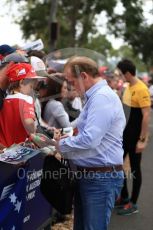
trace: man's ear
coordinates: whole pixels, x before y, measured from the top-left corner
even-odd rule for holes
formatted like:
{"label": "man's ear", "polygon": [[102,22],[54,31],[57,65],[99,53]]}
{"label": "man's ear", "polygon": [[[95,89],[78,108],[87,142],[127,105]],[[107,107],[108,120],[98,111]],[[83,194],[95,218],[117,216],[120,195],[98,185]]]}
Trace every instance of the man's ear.
{"label": "man's ear", "polygon": [[80,75],[82,79],[87,79],[88,78],[88,74],[85,72],[81,72]]}
{"label": "man's ear", "polygon": [[126,77],[131,77],[131,74],[128,70],[125,74]]}

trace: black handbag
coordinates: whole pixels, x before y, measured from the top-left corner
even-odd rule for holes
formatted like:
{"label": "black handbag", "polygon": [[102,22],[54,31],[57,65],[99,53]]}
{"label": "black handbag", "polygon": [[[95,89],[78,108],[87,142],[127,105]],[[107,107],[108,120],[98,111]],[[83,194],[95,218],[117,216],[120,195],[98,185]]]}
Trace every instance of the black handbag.
{"label": "black handbag", "polygon": [[43,170],[40,187],[41,191],[43,195],[50,204],[58,211],[62,214],[70,214],[72,210],[73,199],[75,190],[75,183],[76,185],[75,175],[70,169],[68,161],[64,161],[64,160],[60,161],[58,160],[53,156],[47,156],[44,161]]}

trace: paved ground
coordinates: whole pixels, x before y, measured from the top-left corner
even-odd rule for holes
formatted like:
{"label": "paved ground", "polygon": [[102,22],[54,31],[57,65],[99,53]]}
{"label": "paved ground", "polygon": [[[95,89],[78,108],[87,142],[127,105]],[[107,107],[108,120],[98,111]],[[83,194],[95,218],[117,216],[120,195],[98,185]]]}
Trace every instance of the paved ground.
{"label": "paved ground", "polygon": [[153,127],[153,112],[152,114],[150,128],[150,139],[149,144],[147,148],[143,154],[142,166],[143,178],[141,193],[138,202],[139,209],[140,213],[134,214],[130,216],[119,216],[115,214],[115,211],[112,216],[109,230],[153,230],[153,177]]}

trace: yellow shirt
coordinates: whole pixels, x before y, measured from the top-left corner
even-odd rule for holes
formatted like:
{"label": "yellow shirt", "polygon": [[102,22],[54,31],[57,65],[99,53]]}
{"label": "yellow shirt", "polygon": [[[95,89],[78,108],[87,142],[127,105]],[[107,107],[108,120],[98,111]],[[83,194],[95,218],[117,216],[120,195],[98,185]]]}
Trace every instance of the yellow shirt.
{"label": "yellow shirt", "polygon": [[149,91],[147,87],[142,81],[138,79],[138,80],[136,84],[132,86],[128,85],[124,92],[123,97],[123,104],[127,105],[127,106],[135,108],[139,108],[150,107],[151,105],[150,95]]}

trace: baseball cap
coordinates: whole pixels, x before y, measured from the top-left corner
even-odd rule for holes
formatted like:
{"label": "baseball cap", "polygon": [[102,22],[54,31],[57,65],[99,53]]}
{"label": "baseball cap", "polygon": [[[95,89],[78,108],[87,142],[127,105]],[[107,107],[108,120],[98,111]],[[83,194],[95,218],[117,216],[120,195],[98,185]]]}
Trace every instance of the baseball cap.
{"label": "baseball cap", "polygon": [[8,68],[7,73],[7,77],[8,77],[10,82],[13,82],[18,81],[24,79],[44,79],[44,77],[40,76],[38,76],[33,68],[30,64],[26,63],[15,63],[14,65],[14,63]]}
{"label": "baseball cap", "polygon": [[28,58],[27,56],[26,58],[26,56],[19,53],[12,53],[4,57],[2,61],[1,60],[1,65],[2,65],[6,64],[10,62],[19,63],[29,63],[30,62]]}
{"label": "baseball cap", "polygon": [[48,77],[49,75],[46,70],[46,67],[44,62],[39,58],[35,56],[31,56],[30,59],[31,64],[34,69],[39,76]]}
{"label": "baseball cap", "polygon": [[12,53],[16,51],[16,49],[6,44],[4,44],[0,46],[0,53],[3,57],[4,56],[8,54]]}

